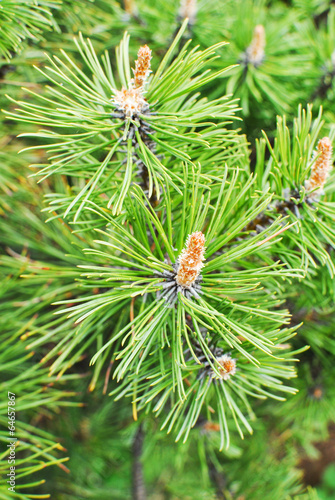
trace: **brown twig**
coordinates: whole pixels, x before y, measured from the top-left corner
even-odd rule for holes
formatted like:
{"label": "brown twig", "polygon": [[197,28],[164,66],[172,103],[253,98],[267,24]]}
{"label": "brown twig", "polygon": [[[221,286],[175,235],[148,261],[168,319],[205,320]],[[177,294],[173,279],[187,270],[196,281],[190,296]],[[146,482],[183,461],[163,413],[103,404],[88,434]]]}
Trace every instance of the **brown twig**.
{"label": "brown twig", "polygon": [[144,433],[142,423],[138,427],[134,437],[132,449],[133,455],[133,500],[146,500],[146,492],[144,483],[142,461],[142,454],[144,437]]}

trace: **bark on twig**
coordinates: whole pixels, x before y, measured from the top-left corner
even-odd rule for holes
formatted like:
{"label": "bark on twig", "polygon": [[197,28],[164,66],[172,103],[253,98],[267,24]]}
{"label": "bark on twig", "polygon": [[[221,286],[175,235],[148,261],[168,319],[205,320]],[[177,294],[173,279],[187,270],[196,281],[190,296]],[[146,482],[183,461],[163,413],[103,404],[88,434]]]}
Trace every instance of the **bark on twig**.
{"label": "bark on twig", "polygon": [[132,449],[133,455],[133,500],[146,500],[146,493],[143,475],[142,458],[142,453],[144,437],[144,433],[142,424],[140,424],[136,432],[134,437]]}

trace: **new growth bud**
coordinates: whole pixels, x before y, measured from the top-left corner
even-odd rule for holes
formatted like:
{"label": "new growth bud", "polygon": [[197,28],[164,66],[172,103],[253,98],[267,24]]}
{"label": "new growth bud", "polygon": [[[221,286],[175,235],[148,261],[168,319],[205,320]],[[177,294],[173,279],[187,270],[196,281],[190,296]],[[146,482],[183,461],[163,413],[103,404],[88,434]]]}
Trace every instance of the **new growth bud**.
{"label": "new growth bud", "polygon": [[150,63],[152,56],[152,52],[148,46],[145,45],[139,48],[138,54],[138,58],[135,62],[135,70],[133,70],[134,74],[134,88],[143,88],[149,75],[151,71],[150,67],[151,67]]}
{"label": "new growth bud", "polygon": [[190,235],[186,243],[186,249],[184,249],[178,259],[178,265],[176,279],[177,284],[185,288],[190,288],[199,276],[201,268],[203,267],[204,254],[205,248],[205,238],[202,232],[195,232]]}
{"label": "new growth bud", "polygon": [[148,108],[148,104],[144,97],[144,87],[151,70],[150,69],[151,51],[147,45],[143,45],[138,52],[138,58],[135,63],[134,78],[129,83],[128,89],[123,87],[121,91],[116,91],[113,100],[118,112],[119,111],[123,112],[126,117],[132,117],[142,112]]}
{"label": "new growth bud", "polygon": [[266,42],[265,35],[265,30],[263,25],[258,25],[254,28],[253,37],[251,43],[246,51],[247,61],[255,66],[259,66],[263,62],[265,55],[265,46]]}
{"label": "new growth bud", "polygon": [[137,10],[135,4],[135,0],[124,0],[124,8],[128,15],[132,16],[137,14]]}
{"label": "new growth bud", "polygon": [[189,24],[192,25],[196,22],[195,21],[197,10],[197,1],[195,0],[181,0],[181,2],[179,12],[179,16],[183,19],[189,18]]}
{"label": "new growth bud", "polygon": [[163,271],[156,274],[164,279],[161,290],[158,295],[159,297],[163,296],[170,308],[175,303],[178,297],[179,292],[188,299],[194,298],[199,299],[202,292],[201,287],[202,276],[199,274],[203,265],[205,246],[205,238],[202,232],[198,231],[189,235],[186,244],[186,248],[182,251],[177,260],[172,266],[173,271]]}
{"label": "new growth bud", "polygon": [[219,372],[223,380],[227,380],[233,375],[236,373],[236,360],[231,358],[231,354],[224,354],[219,358],[217,360],[221,368],[219,368]]}
{"label": "new growth bud", "polygon": [[131,117],[135,115],[140,113],[146,107],[146,102],[143,96],[140,88],[131,88],[127,89],[123,87],[121,91],[116,91],[113,101],[116,106],[118,111],[122,111],[126,117]]}
{"label": "new growth bud", "polygon": [[309,191],[316,190],[308,195],[310,199],[314,199],[318,197],[322,192],[324,186],[332,168],[332,145],[329,137],[325,137],[319,140],[316,153],[317,157],[314,163],[311,168],[311,174],[309,179],[305,183],[306,190]]}

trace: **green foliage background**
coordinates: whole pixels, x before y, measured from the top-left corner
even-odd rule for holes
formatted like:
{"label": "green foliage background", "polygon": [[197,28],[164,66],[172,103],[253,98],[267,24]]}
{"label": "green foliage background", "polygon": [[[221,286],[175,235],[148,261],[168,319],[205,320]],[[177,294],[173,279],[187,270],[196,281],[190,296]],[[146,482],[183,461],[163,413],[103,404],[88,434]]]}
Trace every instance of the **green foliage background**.
{"label": "green foliage background", "polygon": [[[0,121],[0,238],[1,432],[0,499],[145,499],[133,490],[133,464],[142,463],[147,499],[156,500],[220,499],[233,500],[331,499],[334,495],[334,466],[328,466],[317,489],[305,485],[299,465],[303,457],[319,458],[315,442],[327,439],[334,416],[334,317],[335,175],[331,173],[319,202],[311,203],[305,188],[320,137],[335,137],[335,9],[331,1],[199,0],[191,23],[179,16],[179,0],[84,1],[4,0],[0,2],[0,101],[3,111]],[[207,238],[200,299],[180,295],[172,308],[162,296],[162,272],[170,272],[190,233],[202,230]],[[152,49],[152,71],[145,93],[150,112],[131,120],[115,115],[114,92],[130,82],[138,49],[145,43]],[[16,493],[9,492],[7,482],[8,392],[16,393]],[[265,59],[257,66],[244,59],[256,25],[265,25]],[[231,353],[237,361],[237,374],[223,382],[217,362],[218,349]],[[133,447],[140,432],[145,436],[139,453]]]}

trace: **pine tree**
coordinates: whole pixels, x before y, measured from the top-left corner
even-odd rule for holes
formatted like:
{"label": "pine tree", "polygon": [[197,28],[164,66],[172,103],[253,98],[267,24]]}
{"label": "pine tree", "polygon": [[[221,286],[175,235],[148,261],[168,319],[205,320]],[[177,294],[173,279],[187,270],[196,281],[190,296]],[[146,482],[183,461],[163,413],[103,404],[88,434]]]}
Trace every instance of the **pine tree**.
{"label": "pine tree", "polygon": [[[1,378],[2,432],[0,498],[115,499],[318,499],[318,492],[304,483],[299,465],[302,456],[316,457],[315,442],[327,439],[329,425],[334,419],[334,318],[335,178],[333,174],[335,50],[335,11],[330,1],[294,2],[289,6],[280,1],[130,1],[110,3],[104,0],[86,1],[3,0],[0,4],[0,98],[1,102],[0,239],[2,373]],[[9,467],[15,454],[15,471]]]}

